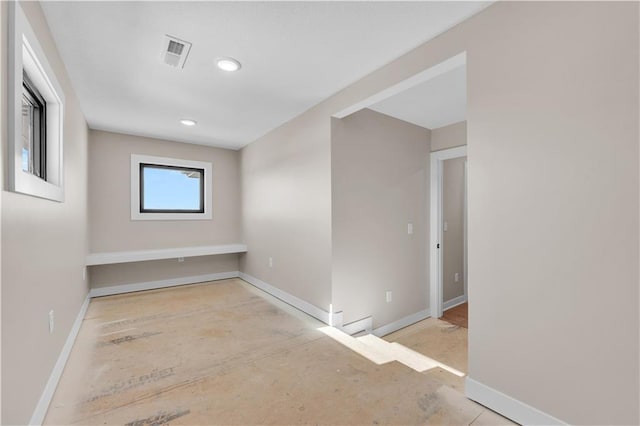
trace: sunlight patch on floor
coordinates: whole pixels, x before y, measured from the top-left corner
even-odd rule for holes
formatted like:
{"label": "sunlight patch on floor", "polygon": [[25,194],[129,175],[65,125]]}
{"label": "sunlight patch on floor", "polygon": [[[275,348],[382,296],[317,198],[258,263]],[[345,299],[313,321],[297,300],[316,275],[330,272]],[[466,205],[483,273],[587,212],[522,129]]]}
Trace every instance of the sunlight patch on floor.
{"label": "sunlight patch on floor", "polygon": [[334,327],[326,326],[318,329],[318,330],[345,346],[373,362],[379,365],[394,361],[397,361],[413,369],[418,372],[424,372],[436,368],[440,368],[453,374],[460,377],[464,377],[465,373],[451,367],[395,342],[391,343],[376,336],[371,334],[355,338]]}

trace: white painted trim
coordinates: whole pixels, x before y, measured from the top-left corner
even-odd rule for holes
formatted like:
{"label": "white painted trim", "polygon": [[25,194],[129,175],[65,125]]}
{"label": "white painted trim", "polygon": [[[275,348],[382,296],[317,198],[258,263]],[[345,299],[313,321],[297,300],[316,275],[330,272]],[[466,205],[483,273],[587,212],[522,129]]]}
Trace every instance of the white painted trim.
{"label": "white painted trim", "polygon": [[463,217],[463,284],[465,300],[469,299],[468,298],[468,226],[468,162],[466,159],[464,162],[464,174]]}
{"label": "white painted trim", "polygon": [[565,425],[568,424],[525,403],[470,378],[471,377],[467,377],[465,383],[465,395],[469,398],[514,421],[520,424],[527,425]]}
{"label": "white painted trim", "polygon": [[183,285],[192,284],[225,279],[236,278],[240,275],[238,271],[231,271],[229,272],[215,273],[196,276],[183,277],[147,282],[127,284],[114,286],[94,288],[90,291],[89,297],[97,297],[120,294],[141,291],[158,289]]}
{"label": "white painted trim", "polygon": [[466,293],[462,295],[454,298],[443,303],[443,311],[445,311],[454,307],[462,304],[466,302],[467,302],[467,298]]}
{"label": "white painted trim", "polygon": [[[7,150],[8,162],[8,189],[12,191],[58,202],[64,202],[63,133],[65,95],[34,32],[19,3],[11,0],[8,4],[8,59],[7,111],[8,117],[7,124],[9,141]],[[23,70],[25,70],[46,102],[47,113],[46,124],[47,139],[46,143],[47,149],[47,181],[22,170],[22,114]]]}
{"label": "white painted trim", "polygon": [[352,335],[363,331],[369,333],[372,331],[373,325],[373,319],[370,315],[368,317],[358,320],[352,322],[348,324],[343,325],[340,329],[342,331],[347,334]]}
{"label": "white painted trim", "polygon": [[73,324],[60,354],[52,371],[45,387],[38,402],[29,422],[29,425],[41,425],[47,412],[55,391],[72,349],[78,334],[90,302],[90,297],[88,294]]}
{"label": "white painted trim", "polygon": [[386,335],[406,327],[420,321],[430,317],[431,315],[429,309],[425,309],[415,313],[383,326],[376,328],[372,332],[375,336],[382,337]]}
{"label": "white painted trim", "polygon": [[239,277],[248,283],[307,314],[321,321],[326,324],[331,325],[335,323],[335,319],[337,316],[341,316],[341,312],[335,313],[331,313],[323,310],[307,302],[276,287],[250,275],[240,272]]}
{"label": "white painted trim", "polygon": [[332,115],[332,117],[339,118],[343,118],[360,110],[382,101],[406,90],[466,64],[466,52],[462,52],[436,65],[414,75],[396,84],[342,110]]}
{"label": "white painted trim", "polygon": [[443,224],[442,202],[443,182],[443,163],[445,160],[467,156],[467,145],[457,147],[438,151],[431,152],[430,208],[430,243],[429,247],[430,259],[430,279],[429,283],[430,293],[430,310],[435,318],[440,318],[443,312],[442,303],[443,291],[442,287],[443,281],[443,238],[442,234]]}
{"label": "white painted trim", "polygon": [[247,252],[247,246],[244,244],[237,244],[202,246],[185,247],[149,250],[128,251],[93,253],[86,256],[86,266],[98,265],[156,260],[176,258],[225,254],[242,253]]}
{"label": "white painted trim", "polygon": [[[213,168],[212,163],[206,162],[154,156],[145,155],[131,154],[131,173],[130,171],[131,193],[131,220],[207,220],[212,219],[212,174]],[[147,163],[180,167],[187,167],[200,169],[204,169],[204,213],[140,213],[140,174],[139,169],[140,163]]]}

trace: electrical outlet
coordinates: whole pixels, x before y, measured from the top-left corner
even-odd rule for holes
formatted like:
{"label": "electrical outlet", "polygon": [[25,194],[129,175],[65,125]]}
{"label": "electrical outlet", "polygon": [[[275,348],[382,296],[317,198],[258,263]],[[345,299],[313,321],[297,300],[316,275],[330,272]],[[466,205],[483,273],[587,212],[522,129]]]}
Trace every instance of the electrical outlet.
{"label": "electrical outlet", "polygon": [[409,235],[413,234],[413,225],[412,223],[408,223],[407,228],[407,232]]}
{"label": "electrical outlet", "polygon": [[387,291],[386,294],[386,302],[388,303],[392,302],[392,291]]}
{"label": "electrical outlet", "polygon": [[49,333],[52,334],[54,330],[54,311],[52,310],[50,310],[49,315]]}
{"label": "electrical outlet", "polygon": [[268,262],[269,267],[272,268],[273,266],[273,258],[271,257],[269,257]]}
{"label": "electrical outlet", "polygon": [[448,222],[445,221],[443,224],[443,231],[448,231]]}
{"label": "electrical outlet", "polygon": [[179,264],[180,263],[184,262],[184,257],[179,257],[178,260]]}
{"label": "electrical outlet", "polygon": [[454,273],[454,282],[459,282],[459,273],[455,272],[457,273]]}

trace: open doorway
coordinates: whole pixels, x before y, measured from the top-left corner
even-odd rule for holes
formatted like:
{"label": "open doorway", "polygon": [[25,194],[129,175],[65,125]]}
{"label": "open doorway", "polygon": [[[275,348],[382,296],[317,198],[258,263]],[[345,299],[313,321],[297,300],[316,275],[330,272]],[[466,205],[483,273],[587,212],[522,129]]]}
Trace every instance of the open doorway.
{"label": "open doorway", "polygon": [[430,217],[431,227],[431,247],[435,248],[431,253],[431,309],[435,317],[468,329],[467,252],[467,156],[466,145],[431,153],[431,212]]}
{"label": "open doorway", "polygon": [[[450,314],[468,307],[466,257],[466,183],[467,131],[466,118],[467,92],[466,53],[461,53],[377,93],[332,115],[331,127],[332,201],[332,301],[344,320],[337,328],[344,333],[343,340],[357,339],[357,348],[382,350],[392,345],[410,348],[416,356],[428,358],[465,375],[468,368],[468,322],[466,313],[460,315],[465,321],[459,324],[442,315],[444,311]],[[442,370],[430,372],[453,390],[464,389],[464,377]]]}

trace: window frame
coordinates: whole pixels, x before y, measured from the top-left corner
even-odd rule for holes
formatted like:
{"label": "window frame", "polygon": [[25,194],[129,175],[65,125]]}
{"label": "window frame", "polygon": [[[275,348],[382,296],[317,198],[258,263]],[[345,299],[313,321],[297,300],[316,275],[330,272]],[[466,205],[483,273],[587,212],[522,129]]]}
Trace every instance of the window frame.
{"label": "window frame", "polygon": [[[34,121],[34,139],[30,151],[32,154],[29,160],[29,166],[34,169],[31,173],[46,181],[46,177],[47,173],[46,168],[46,115],[46,102],[38,89],[32,82],[26,72],[23,72],[23,97],[26,95],[29,102],[34,105],[37,112],[37,117]],[[37,156],[33,153],[37,150]],[[37,157],[37,161],[32,160]]]}
{"label": "window frame", "polygon": [[[209,220],[213,218],[212,203],[212,172],[213,168],[212,163],[199,161],[162,157],[135,154],[131,154],[130,180],[131,184],[131,221],[144,220]],[[160,210],[147,210],[143,209],[143,176],[142,178],[143,165],[149,165],[177,169],[196,170],[204,172],[201,181],[201,188],[203,211],[199,212],[179,210],[178,211]]]}
{"label": "window frame", "polygon": [[[64,202],[63,126],[65,97],[61,86],[35,34],[18,2],[8,2],[8,15],[9,37],[8,44],[8,84],[7,88],[8,132],[7,190],[59,202]],[[45,138],[45,154],[41,168],[44,172],[44,179],[28,171],[22,170],[22,108],[25,74],[27,75],[32,87],[36,88],[43,100],[46,110],[43,129]]]}
{"label": "window frame", "polygon": [[[205,196],[204,191],[206,175],[206,171],[204,168],[184,167],[163,164],[143,163],[139,163],[139,200],[139,209],[140,213],[177,213],[181,214],[196,213],[205,213]],[[144,206],[144,172],[145,168],[165,169],[183,171],[193,171],[201,173],[201,177],[199,180],[199,209],[146,209]]]}

